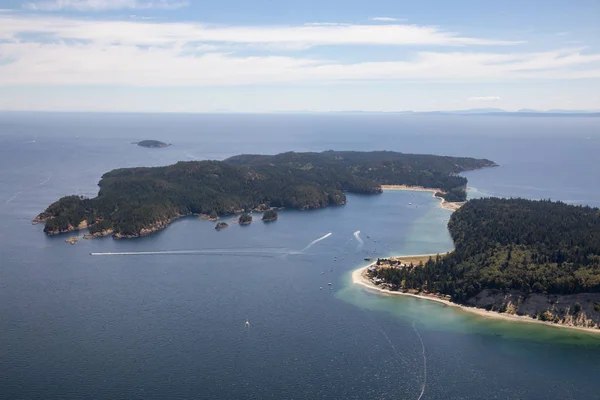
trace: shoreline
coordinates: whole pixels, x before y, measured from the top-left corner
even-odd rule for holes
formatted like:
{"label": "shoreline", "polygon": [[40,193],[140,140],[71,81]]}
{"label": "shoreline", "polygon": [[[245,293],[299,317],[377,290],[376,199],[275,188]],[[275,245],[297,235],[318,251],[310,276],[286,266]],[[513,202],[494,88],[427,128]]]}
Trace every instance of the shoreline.
{"label": "shoreline", "polygon": [[[232,214],[224,215],[220,216],[216,219],[207,218],[207,214],[202,214],[192,213],[174,216],[160,221],[156,221],[148,226],[143,228],[138,233],[125,235],[118,233],[114,233],[111,228],[109,233],[99,234],[101,235],[87,233],[83,235],[86,239],[90,239],[107,236],[111,235],[115,240],[124,239],[132,239],[144,237],[165,229],[173,222],[180,218],[191,216],[198,216],[202,219],[206,219],[210,221],[215,221],[222,218],[239,214],[239,211]],[[447,202],[444,198],[436,196],[436,192],[444,192],[440,189],[430,188],[419,186],[397,185],[380,185],[382,191],[391,190],[425,191],[432,193],[432,197],[441,200],[440,207],[450,211],[457,211],[465,202]],[[70,226],[66,229],[62,230],[45,232],[47,236],[56,236],[83,231],[93,226],[88,224],[84,219],[78,226]],[[46,216],[44,211],[31,220],[32,225],[37,225],[46,222],[50,217]],[[257,212],[264,212],[264,210],[255,209],[250,210]],[[281,210],[286,209],[283,207],[273,209]],[[236,219],[234,216],[231,220],[232,224]],[[317,208],[323,208],[328,206],[326,206]]]}
{"label": "shoreline", "polygon": [[452,211],[458,210],[458,209],[467,202],[447,202],[444,198],[436,196],[436,193],[444,191],[440,190],[442,189],[428,188],[421,186],[395,185],[381,185],[382,191],[391,190],[418,191],[423,192],[431,192],[433,197],[437,199],[441,200],[440,207],[447,210]]}
{"label": "shoreline", "polygon": [[[366,270],[377,263],[370,263],[370,264],[352,271],[352,283],[377,292],[384,295],[395,295],[412,297],[444,304],[446,306],[454,307],[473,314],[483,317],[500,320],[531,323],[544,325],[550,327],[576,330],[578,331],[596,334],[600,334],[600,329],[560,324],[534,319],[528,316],[523,316],[510,314],[500,313],[479,308],[462,305],[439,297],[438,295],[432,294],[428,295],[382,289],[370,281],[366,276]],[[400,260],[407,260],[417,258],[433,257],[438,254],[425,254],[421,255],[417,255],[394,257]]]}

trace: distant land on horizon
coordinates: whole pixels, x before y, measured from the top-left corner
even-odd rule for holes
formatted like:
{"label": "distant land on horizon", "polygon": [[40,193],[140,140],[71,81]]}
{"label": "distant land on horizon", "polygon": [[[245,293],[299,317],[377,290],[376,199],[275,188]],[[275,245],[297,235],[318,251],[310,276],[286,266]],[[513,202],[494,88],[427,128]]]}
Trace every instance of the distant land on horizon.
{"label": "distant land on horizon", "polygon": [[0,110],[0,114],[35,114],[39,113],[48,114],[175,114],[209,114],[229,114],[234,115],[238,114],[245,115],[249,114],[266,115],[283,115],[287,114],[296,115],[319,115],[323,114],[330,115],[454,115],[477,116],[509,116],[528,117],[533,116],[556,117],[600,117],[600,110],[573,110],[561,109],[539,110],[526,108],[515,111],[511,111],[498,108],[473,108],[475,109],[453,110],[442,110],[420,111],[405,110],[401,111],[377,111],[355,110],[322,111],[304,110],[282,110],[258,112],[251,112],[228,110],[224,109],[208,111],[190,112],[168,112],[146,111],[129,111],[125,110],[121,111],[108,110],[104,111],[88,111],[74,110],[68,111],[40,110]]}
{"label": "distant land on horizon", "polygon": [[546,116],[567,117],[575,116],[600,117],[600,110],[577,110],[555,109],[548,110],[520,109],[516,111],[510,111],[498,108],[475,108],[473,109],[458,110],[416,111],[407,110],[405,111],[370,111],[356,110],[334,111],[321,112],[317,111],[287,111],[273,112],[279,114],[340,114],[351,115],[370,114],[377,115],[381,114],[390,115],[465,115],[488,116]]}

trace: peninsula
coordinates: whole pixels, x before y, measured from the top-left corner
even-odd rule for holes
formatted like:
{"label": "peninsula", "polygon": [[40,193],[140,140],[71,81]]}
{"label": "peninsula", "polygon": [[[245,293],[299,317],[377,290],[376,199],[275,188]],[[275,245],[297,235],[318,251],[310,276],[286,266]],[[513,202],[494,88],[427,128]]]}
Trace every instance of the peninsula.
{"label": "peninsula", "polygon": [[116,238],[132,238],[147,235],[165,227],[175,218],[195,214],[220,216],[237,214],[252,210],[266,210],[272,208],[290,208],[303,210],[346,204],[346,193],[377,194],[382,192],[382,185],[397,185],[418,186],[437,190],[436,195],[448,201],[465,201],[467,179],[457,174],[463,171],[495,166],[491,160],[460,157],[408,154],[384,151],[370,152],[347,152],[328,151],[319,153],[299,153],[291,152],[274,155],[240,155],[221,161],[204,161],[180,162],[169,166],[149,168],[145,167],[116,169],[103,175],[99,183],[100,190],[96,198],[87,198],[73,195],[61,198],[34,219],[34,223],[45,222],[44,232],[51,235],[86,228],[95,236],[112,234]]}
{"label": "peninsula", "polygon": [[378,260],[373,264],[354,273],[355,280],[386,292],[417,296],[474,309],[485,310],[513,319],[520,317],[543,322],[590,329],[600,332],[600,209],[596,208],[568,205],[560,202],[489,198],[471,200],[451,216],[448,227],[456,249],[444,255],[403,257]]}

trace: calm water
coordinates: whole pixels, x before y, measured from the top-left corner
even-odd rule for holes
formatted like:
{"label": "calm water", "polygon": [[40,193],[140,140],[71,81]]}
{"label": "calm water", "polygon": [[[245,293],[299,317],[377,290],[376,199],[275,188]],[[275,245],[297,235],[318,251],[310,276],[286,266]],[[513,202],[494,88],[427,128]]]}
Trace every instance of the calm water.
{"label": "calm water", "polygon": [[[382,149],[491,158],[501,167],[468,173],[472,197],[491,195],[557,199],[578,204],[600,205],[600,118],[539,118],[350,116],[136,115],[0,114],[0,347],[0,397],[10,399],[189,399],[193,398],[312,399],[595,399],[599,394],[600,336],[535,325],[489,320],[419,299],[381,297],[350,284],[350,271],[363,264],[363,256],[444,252],[453,247],[445,226],[450,215],[428,193],[388,192],[378,196],[349,196],[348,205],[309,212],[285,211],[277,222],[214,231],[214,224],[193,218],[183,218],[155,236],[131,241],[117,241],[107,238],[67,245],[62,237],[47,237],[28,221],[59,196],[75,193],[94,196],[101,173],[117,167],[169,164],[179,160],[222,158],[235,154],[337,149],[354,150]],[[168,251],[177,250],[211,250],[211,254],[132,256],[90,256],[89,252]],[[169,141],[175,145],[165,149],[143,149],[129,142],[147,138]],[[359,230],[363,245],[352,235]]]}

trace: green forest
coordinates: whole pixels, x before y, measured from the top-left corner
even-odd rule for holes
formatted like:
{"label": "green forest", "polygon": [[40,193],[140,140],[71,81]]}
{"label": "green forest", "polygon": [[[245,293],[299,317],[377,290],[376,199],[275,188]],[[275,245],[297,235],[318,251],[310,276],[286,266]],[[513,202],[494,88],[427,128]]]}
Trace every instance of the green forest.
{"label": "green forest", "polygon": [[265,221],[273,221],[278,219],[278,215],[276,211],[272,210],[269,210],[265,211],[262,217],[262,220]]}
{"label": "green forest", "polygon": [[496,289],[506,291],[513,289],[522,291],[526,294],[569,294],[591,292],[600,292],[600,209],[569,205],[560,202],[511,199],[488,198],[471,200],[451,216],[448,227],[455,244],[455,250],[447,255],[432,258],[423,265],[398,268],[378,268],[374,275],[389,283],[396,289],[413,289],[448,295],[456,302],[465,302],[485,289]]}
{"label": "green forest", "polygon": [[50,205],[36,220],[45,222],[44,232],[53,234],[71,230],[83,221],[87,222],[93,232],[110,229],[123,236],[139,236],[142,230],[167,223],[174,218],[189,214],[229,215],[261,206],[294,208],[304,210],[346,203],[346,193],[380,194],[382,184],[397,184],[416,185],[440,189],[453,200],[465,200],[467,179],[457,175],[459,172],[496,165],[492,161],[483,159],[407,154],[392,152],[342,152],[328,151],[320,153],[285,153],[273,156],[241,155],[222,161],[204,161],[182,162],[163,167],[146,167],[117,169],[104,174],[99,183],[100,190],[97,197],[91,199],[78,196],[67,196]]}

